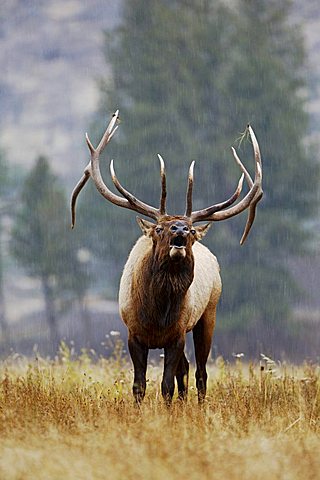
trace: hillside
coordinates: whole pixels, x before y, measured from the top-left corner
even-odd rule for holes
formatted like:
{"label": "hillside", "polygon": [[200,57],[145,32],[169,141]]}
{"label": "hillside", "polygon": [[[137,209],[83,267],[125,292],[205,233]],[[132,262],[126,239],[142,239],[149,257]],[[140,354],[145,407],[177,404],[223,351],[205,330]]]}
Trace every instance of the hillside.
{"label": "hillside", "polygon": [[[107,1],[91,0],[87,3],[80,0],[3,0],[0,9],[0,60],[2,67],[0,86],[0,145],[6,150],[8,161],[28,167],[32,164],[36,155],[44,153],[49,156],[55,169],[63,172],[64,178],[73,182],[77,176],[73,171],[76,165],[84,163],[86,155],[86,148],[84,144],[84,133],[89,127],[98,102],[97,79],[108,72],[102,53],[103,39],[103,30],[112,28],[119,20],[121,0]],[[317,1],[309,0],[302,3],[295,0],[292,17],[293,23],[301,23],[309,57],[309,67],[307,73],[310,90],[308,109],[312,115],[312,133],[320,132],[320,9]],[[110,105],[111,110],[116,106]]]}
{"label": "hillside", "polygon": [[106,73],[107,69],[102,54],[103,30],[113,27],[118,20],[119,1],[105,2],[97,0],[86,2],[79,0],[42,0],[35,2],[31,0],[5,0],[0,6],[0,62],[2,66],[0,102],[1,113],[0,124],[0,144],[6,152],[9,161],[28,167],[33,163],[35,156],[41,153],[49,156],[56,170],[63,168],[64,179],[72,170],[76,162],[80,164],[84,153],[84,132],[89,128],[91,119],[97,105],[98,95],[96,83],[98,77]]}

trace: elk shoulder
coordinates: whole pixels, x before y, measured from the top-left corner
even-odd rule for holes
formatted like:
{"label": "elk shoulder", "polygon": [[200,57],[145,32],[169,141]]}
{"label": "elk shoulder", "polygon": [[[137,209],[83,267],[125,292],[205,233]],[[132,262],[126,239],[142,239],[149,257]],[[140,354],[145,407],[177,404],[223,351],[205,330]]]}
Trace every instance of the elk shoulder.
{"label": "elk shoulder", "polygon": [[[206,309],[209,304],[216,305],[218,301],[221,291],[221,282],[219,265],[216,257],[211,253],[209,249],[199,242],[195,242],[192,248],[195,262],[194,273],[194,277],[186,296],[186,301],[183,310],[183,320],[187,331],[192,330],[195,325]],[[136,296],[140,296],[143,290],[149,288],[144,283],[144,272],[148,265],[148,260],[152,254],[152,240],[145,236],[141,236],[132,249],[125,265],[120,284],[119,295],[119,305],[121,315],[130,330],[130,324],[136,322],[136,307],[135,300]],[[148,308],[147,304],[144,308]]]}

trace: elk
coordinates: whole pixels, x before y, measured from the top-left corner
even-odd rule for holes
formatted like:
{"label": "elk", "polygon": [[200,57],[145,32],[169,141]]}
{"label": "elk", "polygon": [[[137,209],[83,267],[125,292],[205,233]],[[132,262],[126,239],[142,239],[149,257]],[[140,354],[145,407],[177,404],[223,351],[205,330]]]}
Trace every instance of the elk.
{"label": "elk", "polygon": [[[179,399],[187,398],[189,365],[184,352],[186,333],[192,330],[194,343],[196,366],[196,382],[199,404],[205,399],[207,379],[206,364],[210,351],[213,332],[215,325],[217,304],[221,293],[221,281],[217,259],[206,247],[199,242],[204,236],[212,223],[228,219],[248,209],[248,217],[240,244],[244,243],[255,218],[256,205],[262,196],[262,166],[259,146],[253,130],[249,124],[248,129],[253,147],[255,168],[255,176],[253,180],[232,147],[232,153],[242,172],[237,188],[230,198],[222,202],[197,211],[192,211],[192,194],[194,178],[194,160],[189,168],[185,215],[169,215],[166,211],[166,179],[165,166],[163,158],[159,155],[162,192],[158,209],[141,201],[124,188],[116,176],[113,159],[110,164],[110,170],[112,181],[121,195],[114,194],[104,183],[99,169],[99,156],[111,139],[117,129],[118,110],[113,116],[97,148],[94,148],[86,133],[86,139],[90,152],[91,158],[72,194],[71,203],[72,229],[75,224],[75,212],[77,196],[91,176],[99,193],[108,201],[120,207],[127,208],[152,219],[153,223],[137,216],[137,220],[143,234],[132,249],[124,268],[120,283],[119,294],[119,307],[121,316],[128,329],[128,346],[134,369],[133,395],[138,403],[144,398],[146,387],[147,358],[149,349],[164,348],[164,367],[161,385],[162,396],[169,405],[172,401],[176,377]],[[241,200],[236,202],[242,190],[244,177],[250,189]],[[195,226],[196,223],[204,221],[208,223]]]}

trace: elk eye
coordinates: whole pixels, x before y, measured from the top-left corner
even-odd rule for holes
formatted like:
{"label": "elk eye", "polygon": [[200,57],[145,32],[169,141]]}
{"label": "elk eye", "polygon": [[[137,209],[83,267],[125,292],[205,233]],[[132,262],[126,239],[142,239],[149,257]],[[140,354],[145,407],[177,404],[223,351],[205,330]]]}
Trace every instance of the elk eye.
{"label": "elk eye", "polygon": [[171,228],[172,231],[176,231],[177,229],[178,228],[174,225],[172,225]]}
{"label": "elk eye", "polygon": [[196,234],[196,230],[195,229],[191,229],[190,231],[192,235],[195,235]]}
{"label": "elk eye", "polygon": [[162,233],[163,229],[162,227],[157,227],[155,230],[157,234],[158,234]]}
{"label": "elk eye", "polygon": [[186,232],[189,231],[188,227],[184,227],[183,230],[184,231]]}

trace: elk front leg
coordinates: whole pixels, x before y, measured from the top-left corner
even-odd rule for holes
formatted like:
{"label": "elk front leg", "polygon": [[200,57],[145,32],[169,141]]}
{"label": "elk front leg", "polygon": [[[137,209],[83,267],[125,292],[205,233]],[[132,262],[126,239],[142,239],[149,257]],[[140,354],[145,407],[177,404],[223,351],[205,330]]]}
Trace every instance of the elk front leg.
{"label": "elk front leg", "polygon": [[128,346],[131,358],[133,363],[134,369],[134,373],[133,394],[135,399],[137,403],[140,403],[143,399],[145,395],[146,385],[146,377],[147,365],[148,349],[145,345],[141,344],[137,338],[129,335]]}
{"label": "elk front leg", "polygon": [[163,377],[162,381],[161,386],[162,395],[167,405],[171,404],[174,391],[174,378],[177,372],[177,368],[181,359],[182,355],[184,355],[185,337],[179,339],[170,345],[164,348],[164,368]]}
{"label": "elk front leg", "polygon": [[177,369],[176,376],[178,387],[178,391],[179,399],[183,400],[187,400],[188,388],[189,363],[184,353],[183,353],[180,359]]}

